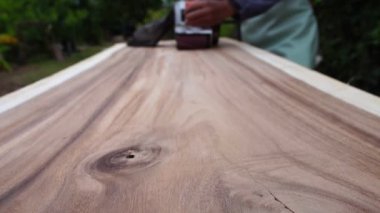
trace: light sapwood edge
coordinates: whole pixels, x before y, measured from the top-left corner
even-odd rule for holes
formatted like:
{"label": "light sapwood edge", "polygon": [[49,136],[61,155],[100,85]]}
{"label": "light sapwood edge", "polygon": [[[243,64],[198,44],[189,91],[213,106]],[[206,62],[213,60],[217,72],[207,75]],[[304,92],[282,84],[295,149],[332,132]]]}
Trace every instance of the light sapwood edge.
{"label": "light sapwood edge", "polygon": [[380,98],[371,94],[344,83],[322,74],[304,67],[293,62],[276,55],[264,50],[248,45],[244,43],[235,41],[231,39],[223,39],[223,42],[229,43],[233,43],[234,45],[238,45],[247,52],[265,62],[273,66],[287,74],[295,78],[304,82],[313,87],[334,97],[370,113],[380,117]]}
{"label": "light sapwood edge", "polygon": [[60,71],[50,76],[40,80],[32,84],[15,91],[4,96],[0,98],[0,114],[1,114],[26,102],[65,82],[70,79],[80,74],[90,70],[97,65],[111,57],[115,53],[126,47],[126,44],[120,43],[112,46],[91,57],[71,66]]}

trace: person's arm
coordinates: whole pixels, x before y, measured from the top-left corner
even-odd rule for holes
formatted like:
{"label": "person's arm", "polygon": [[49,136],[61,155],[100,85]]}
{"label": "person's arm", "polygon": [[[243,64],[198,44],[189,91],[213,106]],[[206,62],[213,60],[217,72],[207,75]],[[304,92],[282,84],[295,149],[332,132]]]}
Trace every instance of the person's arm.
{"label": "person's arm", "polygon": [[235,11],[235,15],[242,21],[247,19],[261,14],[265,12],[271,8],[273,6],[281,0],[230,0],[231,4],[232,5],[233,5]]}
{"label": "person's arm", "polygon": [[212,26],[219,24],[224,20],[229,17],[233,16],[237,18],[242,21],[249,18],[260,14],[265,12],[280,0],[188,0],[186,8],[186,22],[188,25],[195,26],[207,27]]}

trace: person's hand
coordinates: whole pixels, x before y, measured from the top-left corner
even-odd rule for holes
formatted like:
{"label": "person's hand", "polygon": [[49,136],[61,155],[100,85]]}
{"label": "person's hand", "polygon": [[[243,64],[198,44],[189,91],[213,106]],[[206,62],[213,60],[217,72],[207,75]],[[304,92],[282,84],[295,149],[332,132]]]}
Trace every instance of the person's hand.
{"label": "person's hand", "polygon": [[235,13],[234,8],[231,4],[229,0],[187,0],[186,3],[186,8],[185,15],[186,25],[204,27],[209,27],[214,26],[221,23],[222,21],[231,16]]}

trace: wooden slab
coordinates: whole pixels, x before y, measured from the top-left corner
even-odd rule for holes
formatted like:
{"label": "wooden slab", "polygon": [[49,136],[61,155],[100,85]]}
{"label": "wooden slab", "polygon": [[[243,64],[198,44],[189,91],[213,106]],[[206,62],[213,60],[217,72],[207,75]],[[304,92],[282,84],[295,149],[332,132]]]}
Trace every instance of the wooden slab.
{"label": "wooden slab", "polygon": [[[355,97],[346,95],[355,90],[315,73],[297,74],[297,66],[285,66],[287,62],[268,53],[264,53],[246,45],[228,40],[223,40],[220,48],[202,51],[176,51],[173,42],[167,42],[157,48],[147,49],[118,48],[112,56],[85,72],[81,72],[42,93],[22,101],[0,114],[0,212],[229,212],[380,212],[380,118],[377,114],[378,99],[367,94]],[[336,94],[322,89],[335,84],[349,92]],[[301,76],[317,76],[319,88]]]}

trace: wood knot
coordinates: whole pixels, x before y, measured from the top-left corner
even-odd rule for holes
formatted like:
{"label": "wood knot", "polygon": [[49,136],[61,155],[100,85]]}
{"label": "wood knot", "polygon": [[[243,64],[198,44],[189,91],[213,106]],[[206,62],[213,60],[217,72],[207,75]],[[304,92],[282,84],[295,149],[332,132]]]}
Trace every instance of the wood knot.
{"label": "wood knot", "polygon": [[142,168],[147,167],[153,164],[161,153],[161,147],[156,145],[137,145],[126,148],[116,150],[109,153],[98,159],[95,163],[95,168],[102,172],[115,172],[124,169],[131,169]]}

